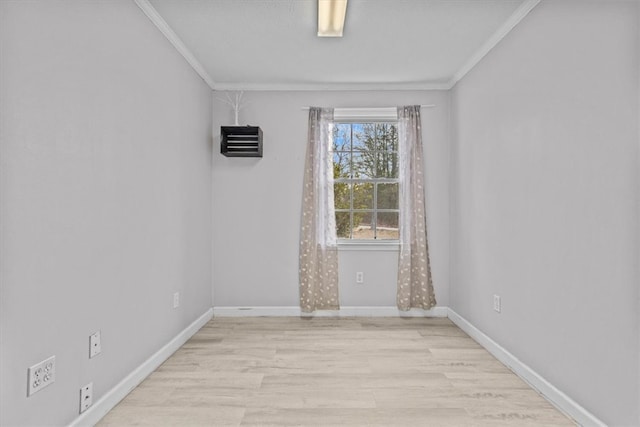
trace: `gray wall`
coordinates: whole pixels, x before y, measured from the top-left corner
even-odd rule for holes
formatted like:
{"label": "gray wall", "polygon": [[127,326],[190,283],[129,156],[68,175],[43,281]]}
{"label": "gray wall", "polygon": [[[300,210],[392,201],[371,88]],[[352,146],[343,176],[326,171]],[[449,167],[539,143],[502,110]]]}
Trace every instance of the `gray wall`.
{"label": "gray wall", "polygon": [[[261,125],[265,135],[264,159],[234,159],[221,156],[217,134],[211,151],[211,91],[131,1],[57,3],[45,1],[0,1],[0,179],[0,425],[67,424],[77,416],[79,387],[93,380],[96,400],[210,307],[212,289],[216,306],[298,306],[297,255],[302,176],[308,117],[302,106],[381,106],[434,103],[437,107],[423,110],[429,235],[436,293],[440,306],[450,306],[594,414],[612,425],[639,424],[638,235],[639,39],[637,2],[544,1],[450,92],[247,92],[240,122]],[[344,306],[395,306],[396,251],[342,251],[341,255],[340,298]],[[26,368],[54,353],[57,357],[57,383],[27,399]],[[232,122],[232,113],[224,102],[214,101],[214,129]],[[88,335],[101,329],[104,353],[88,360]],[[493,293],[503,296],[503,314],[490,310]],[[180,291],[182,307],[172,309],[172,293]],[[365,271],[365,285],[355,285],[355,271]]]}
{"label": "gray wall", "polygon": [[[638,425],[638,204],[638,146],[639,2],[626,1],[543,1],[475,68],[452,91],[452,206],[451,307],[584,407],[610,425]],[[502,315],[492,311],[492,294],[502,295]]]}
{"label": "gray wall", "polygon": [[[260,159],[223,157],[219,152],[219,135],[215,136],[215,150],[213,164],[213,191],[216,208],[214,212],[214,306],[298,306],[298,252],[303,170],[307,136],[308,113],[302,106],[363,107],[391,106],[414,104],[436,104],[435,108],[424,108],[422,114],[425,151],[427,215],[434,285],[439,305],[447,306],[449,294],[449,183],[449,156],[448,137],[449,93],[444,91],[396,92],[392,91],[326,92],[264,92],[256,91],[243,94],[247,105],[240,113],[240,124],[260,125],[264,133],[264,157]],[[343,306],[395,306],[397,251],[378,252],[342,251],[340,255],[340,301]],[[225,98],[225,93],[214,92],[214,129],[233,123],[232,109],[219,99]],[[355,271],[364,271],[365,285],[355,285]]]}
{"label": "gray wall", "polygon": [[[0,1],[0,45],[2,72],[0,77],[1,141],[1,180],[0,367],[1,425],[66,425],[78,416],[80,387],[93,380],[95,401],[211,306],[211,91],[132,1],[69,1],[61,2],[41,1]],[[57,382],[27,399],[27,367],[54,354],[57,358]],[[102,332],[102,355],[88,360],[88,336],[98,329]],[[181,291],[182,303],[176,311],[172,307],[172,294]]]}

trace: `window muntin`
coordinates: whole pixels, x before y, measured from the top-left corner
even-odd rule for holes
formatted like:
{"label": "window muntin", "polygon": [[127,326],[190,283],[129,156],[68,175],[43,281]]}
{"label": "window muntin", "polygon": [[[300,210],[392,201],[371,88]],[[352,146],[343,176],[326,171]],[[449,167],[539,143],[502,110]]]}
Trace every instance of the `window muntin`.
{"label": "window muntin", "polygon": [[398,224],[399,210],[398,198],[399,194],[398,173],[399,166],[397,126],[396,122],[351,122],[347,123],[336,123],[333,130],[334,201],[335,205],[337,237],[342,240],[363,240],[367,241],[382,240],[398,240],[399,236]]}

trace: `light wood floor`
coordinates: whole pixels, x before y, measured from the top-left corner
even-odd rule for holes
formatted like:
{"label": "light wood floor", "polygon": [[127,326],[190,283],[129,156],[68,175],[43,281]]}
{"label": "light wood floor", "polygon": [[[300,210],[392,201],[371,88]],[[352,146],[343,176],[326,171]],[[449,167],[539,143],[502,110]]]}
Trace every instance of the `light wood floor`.
{"label": "light wood floor", "polygon": [[446,318],[313,318],[216,318],[210,322],[128,396],[100,422],[99,426],[145,425],[200,426],[245,425],[276,426],[299,425],[354,426],[359,425],[412,426],[567,426],[573,423]]}

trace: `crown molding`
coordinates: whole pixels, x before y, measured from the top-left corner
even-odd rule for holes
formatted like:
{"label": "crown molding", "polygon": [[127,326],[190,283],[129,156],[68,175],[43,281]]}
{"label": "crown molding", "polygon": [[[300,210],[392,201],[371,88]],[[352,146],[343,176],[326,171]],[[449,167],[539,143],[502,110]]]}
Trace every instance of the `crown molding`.
{"label": "crown molding", "polygon": [[214,85],[214,90],[221,91],[363,91],[374,90],[378,91],[415,90],[447,90],[451,88],[448,82],[425,82],[403,83],[305,83],[299,84],[277,83],[223,83],[219,82]]}
{"label": "crown molding", "polygon": [[202,65],[167,23],[160,15],[154,7],[150,4],[148,0],[134,0],[136,4],[185,59],[196,72],[207,84],[213,91],[215,84],[213,80]]}
{"label": "crown molding", "polygon": [[415,90],[450,90],[471,70],[532,10],[539,4],[541,0],[525,0],[507,20],[498,29],[464,64],[447,82],[430,82],[364,83],[249,83],[238,82],[234,83],[214,82],[203,66],[151,4],[148,0],[134,0],[136,4],[171,43],[212,90],[223,91],[343,91],[361,91],[374,90],[378,91]]}
{"label": "crown molding", "polygon": [[498,29],[467,61],[454,75],[448,83],[448,88],[451,89],[491,51],[515,26],[519,24],[524,17],[539,4],[540,0],[525,0],[516,10]]}

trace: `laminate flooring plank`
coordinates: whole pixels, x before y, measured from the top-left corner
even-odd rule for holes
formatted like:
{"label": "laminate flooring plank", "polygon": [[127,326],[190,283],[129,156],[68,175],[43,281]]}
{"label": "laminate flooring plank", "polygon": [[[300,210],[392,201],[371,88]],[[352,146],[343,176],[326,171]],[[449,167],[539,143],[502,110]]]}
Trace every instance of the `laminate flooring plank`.
{"label": "laminate flooring plank", "polygon": [[102,419],[98,426],[318,426],[570,426],[575,424],[446,318],[214,318]]}
{"label": "laminate flooring plank", "polygon": [[420,409],[398,409],[340,408],[329,411],[322,409],[287,409],[283,410],[265,409],[248,409],[241,424],[243,426],[298,426],[302,425],[319,426],[337,426],[341,425],[354,426],[450,426],[472,425],[473,418],[462,409],[435,409],[431,408],[427,411]]}

